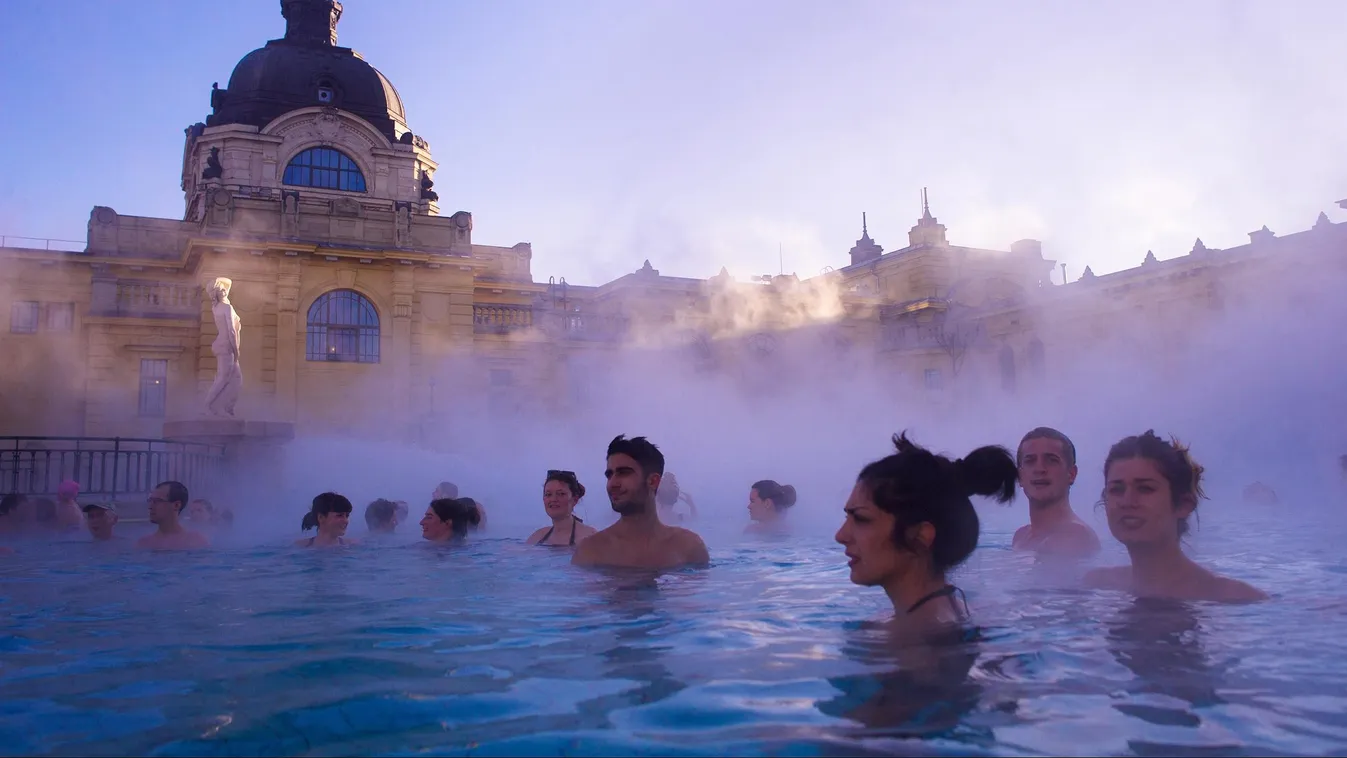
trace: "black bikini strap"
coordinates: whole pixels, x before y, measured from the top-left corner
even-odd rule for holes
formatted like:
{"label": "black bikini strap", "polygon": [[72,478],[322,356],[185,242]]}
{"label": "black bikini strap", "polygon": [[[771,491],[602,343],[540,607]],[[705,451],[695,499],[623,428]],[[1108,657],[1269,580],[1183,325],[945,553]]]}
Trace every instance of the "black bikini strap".
{"label": "black bikini strap", "polygon": [[967,604],[966,600],[961,589],[953,585],[946,585],[946,586],[930,593],[921,598],[909,607],[906,613],[910,614],[914,612],[929,601],[943,597],[950,597],[953,604],[953,595],[957,592],[963,598],[965,610],[965,615],[967,615]]}
{"label": "black bikini strap", "polygon": [[554,524],[543,536],[536,544],[541,546],[545,546],[547,541],[553,533],[555,528]]}

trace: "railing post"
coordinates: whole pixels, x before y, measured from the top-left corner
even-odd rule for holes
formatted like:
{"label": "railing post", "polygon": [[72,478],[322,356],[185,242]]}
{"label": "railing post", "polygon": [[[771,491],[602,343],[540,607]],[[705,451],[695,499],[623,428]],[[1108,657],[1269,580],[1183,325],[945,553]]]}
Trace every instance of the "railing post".
{"label": "railing post", "polygon": [[120,437],[114,437],[114,457],[112,483],[110,500],[115,503],[117,501],[118,487],[118,483],[117,478],[120,467]]}

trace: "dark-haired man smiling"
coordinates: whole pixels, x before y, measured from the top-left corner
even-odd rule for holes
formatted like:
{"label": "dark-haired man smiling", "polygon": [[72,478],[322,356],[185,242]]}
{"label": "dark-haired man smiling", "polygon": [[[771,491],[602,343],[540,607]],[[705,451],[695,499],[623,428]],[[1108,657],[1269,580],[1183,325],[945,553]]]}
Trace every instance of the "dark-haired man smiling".
{"label": "dark-haired man smiling", "polygon": [[691,566],[706,566],[709,562],[709,554],[703,540],[692,531],[663,524],[659,519],[656,496],[664,470],[664,455],[644,437],[627,438],[620,434],[608,445],[605,476],[612,509],[620,515],[618,522],[579,543],[572,558],[575,565],[663,569]]}

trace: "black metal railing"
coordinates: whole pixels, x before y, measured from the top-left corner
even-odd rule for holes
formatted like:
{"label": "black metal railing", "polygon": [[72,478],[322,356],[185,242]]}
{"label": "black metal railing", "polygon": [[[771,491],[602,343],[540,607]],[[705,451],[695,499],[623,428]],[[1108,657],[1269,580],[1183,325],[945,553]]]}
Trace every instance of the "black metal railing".
{"label": "black metal railing", "polygon": [[114,500],[146,494],[160,482],[170,480],[181,481],[193,492],[209,492],[220,479],[225,449],[217,445],[134,438],[50,437],[0,437],[0,493],[21,493],[29,495],[54,495],[60,483],[68,478],[80,484],[81,497]]}

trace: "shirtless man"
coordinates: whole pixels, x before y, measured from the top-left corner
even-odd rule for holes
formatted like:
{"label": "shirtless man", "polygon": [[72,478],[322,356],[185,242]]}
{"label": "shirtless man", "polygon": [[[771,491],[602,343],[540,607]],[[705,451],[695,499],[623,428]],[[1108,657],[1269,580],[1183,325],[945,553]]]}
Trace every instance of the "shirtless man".
{"label": "shirtless man", "polygon": [[664,470],[664,457],[656,446],[643,437],[628,439],[619,434],[608,446],[606,469],[607,490],[613,510],[621,516],[617,523],[578,543],[572,559],[574,565],[659,569],[669,569],[687,566],[707,566],[710,554],[698,535],[688,530],[663,524],[659,519],[656,496]]}
{"label": "shirtless man", "polygon": [[1100,550],[1100,542],[1093,529],[1075,514],[1069,503],[1069,491],[1077,476],[1075,445],[1062,432],[1046,427],[1038,427],[1024,436],[1017,451],[1020,484],[1030,504],[1030,524],[1019,529],[1014,536],[1012,545],[1015,550],[1032,550],[1041,555],[1088,558]]}
{"label": "shirtless man", "polygon": [[118,519],[115,503],[108,502],[106,503],[91,503],[83,506],[83,511],[89,533],[95,542],[105,542],[115,540],[114,529]]}
{"label": "shirtless man", "polygon": [[136,544],[138,548],[165,549],[195,549],[209,546],[209,540],[204,534],[186,529],[180,522],[180,516],[183,509],[190,500],[186,486],[177,481],[166,481],[158,485],[147,499],[149,515],[149,521],[158,527],[157,531],[138,540]]}

